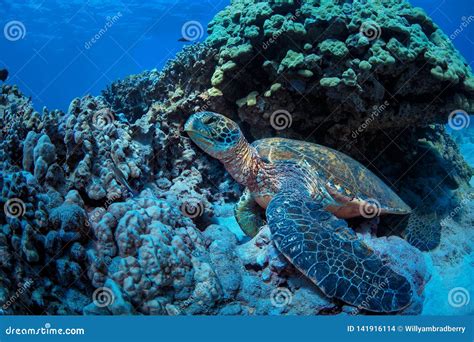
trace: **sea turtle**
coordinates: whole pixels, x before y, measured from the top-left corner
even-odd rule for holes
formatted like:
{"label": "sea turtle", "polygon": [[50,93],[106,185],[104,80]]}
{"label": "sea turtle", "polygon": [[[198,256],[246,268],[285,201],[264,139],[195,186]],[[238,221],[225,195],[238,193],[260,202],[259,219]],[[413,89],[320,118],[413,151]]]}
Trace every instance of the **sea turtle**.
{"label": "sea turtle", "polygon": [[272,239],[279,250],[294,266],[311,280],[329,297],[336,298],[355,306],[374,312],[396,312],[408,306],[412,299],[412,286],[404,276],[396,272],[356,235],[344,219],[363,215],[364,210],[390,214],[410,214],[411,208],[375,175],[359,163],[341,152],[319,145],[301,141],[279,138],[262,139],[249,145],[237,124],[223,115],[211,112],[200,112],[190,116],[183,129],[198,146],[211,156],[220,160],[235,180],[247,188],[237,206],[236,217],[243,230],[252,236],[263,223],[255,209],[259,206],[266,210],[266,219],[271,231]]}

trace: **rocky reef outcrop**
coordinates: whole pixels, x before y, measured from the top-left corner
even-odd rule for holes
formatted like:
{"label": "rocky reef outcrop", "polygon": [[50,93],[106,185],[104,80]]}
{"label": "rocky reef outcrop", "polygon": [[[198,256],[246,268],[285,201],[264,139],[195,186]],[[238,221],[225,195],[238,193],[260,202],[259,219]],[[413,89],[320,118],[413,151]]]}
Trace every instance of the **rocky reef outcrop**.
{"label": "rocky reef outcrop", "polygon": [[[430,210],[441,207],[438,199],[443,192],[430,193],[434,184],[418,174],[420,170],[433,169],[433,179],[446,178],[441,186],[443,191],[466,185],[473,171],[456,156],[458,152],[440,124],[446,123],[450,113],[455,110],[474,111],[474,79],[469,65],[453,46],[449,39],[421,8],[414,8],[405,1],[316,1],[271,2],[235,0],[232,5],[217,15],[209,25],[208,44],[217,51],[208,93],[231,104],[226,113],[236,113],[251,136],[256,139],[267,136],[278,135],[318,142],[341,150],[362,161],[404,195],[404,199],[413,207],[430,206]],[[426,140],[432,142],[437,149],[419,143]]]}
{"label": "rocky reef outcrop", "polygon": [[[316,142],[342,150],[367,166],[393,187],[410,205],[438,213],[440,220],[458,206],[472,173],[444,126],[453,110],[474,111],[474,81],[471,70],[440,29],[423,12],[404,1],[267,1],[235,0],[209,24],[207,41],[184,48],[162,71],[149,71],[112,83],[101,95],[74,99],[66,112],[44,108],[40,114],[16,86],[3,85],[0,94],[0,309],[7,314],[212,314],[235,315],[276,314],[361,314],[365,312],[328,300],[277,252],[265,227],[251,242],[233,233],[231,220],[221,223],[223,204],[236,202],[242,190],[216,161],[200,152],[180,129],[190,114],[202,110],[218,111],[238,121],[249,140],[278,135]],[[423,311],[424,291],[434,269],[449,267],[450,258],[438,250],[433,256],[438,264],[425,266],[423,254],[396,236],[378,238],[361,233],[361,237],[410,280],[416,293],[414,304],[403,313],[417,314]],[[454,254],[449,236],[465,236],[459,232],[469,220],[463,217],[459,226],[447,228],[440,248]],[[464,246],[462,253],[472,256],[472,247]]]}
{"label": "rocky reef outcrop", "polygon": [[455,109],[474,111],[474,79],[467,63],[455,49],[449,39],[421,9],[413,7],[404,1],[313,1],[272,3],[259,1],[235,0],[232,5],[217,15],[209,25],[208,45],[218,50],[211,83],[213,94],[221,93],[224,98],[238,105],[240,118],[248,124],[253,135],[257,137],[274,131],[268,114],[280,109],[286,109],[293,117],[294,130],[301,134],[309,133],[318,125],[331,128],[325,133],[339,140],[350,139],[350,133],[361,125],[375,106],[386,104],[383,113],[367,127],[367,131],[385,128],[399,128],[446,122],[449,113]]}

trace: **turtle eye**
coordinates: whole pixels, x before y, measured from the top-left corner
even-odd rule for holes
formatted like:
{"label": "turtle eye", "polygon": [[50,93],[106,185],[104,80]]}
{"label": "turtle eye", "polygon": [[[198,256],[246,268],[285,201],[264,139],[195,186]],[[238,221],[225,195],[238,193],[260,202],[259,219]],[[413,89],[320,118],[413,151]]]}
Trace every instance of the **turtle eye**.
{"label": "turtle eye", "polygon": [[215,123],[217,120],[218,119],[214,116],[210,116],[212,117],[208,117],[203,120],[203,123],[207,125],[211,125]]}

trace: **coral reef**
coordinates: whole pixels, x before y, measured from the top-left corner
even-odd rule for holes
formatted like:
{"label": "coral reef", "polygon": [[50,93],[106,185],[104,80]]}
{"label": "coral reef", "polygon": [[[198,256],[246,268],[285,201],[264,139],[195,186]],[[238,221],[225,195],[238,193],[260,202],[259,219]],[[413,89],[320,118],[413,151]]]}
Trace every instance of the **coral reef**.
{"label": "coral reef", "polygon": [[[384,128],[403,128],[409,125],[446,122],[448,114],[455,109],[474,110],[474,79],[467,63],[454,48],[450,41],[421,9],[412,7],[406,1],[362,2],[305,1],[288,4],[241,0],[236,0],[210,22],[208,44],[218,50],[214,72],[211,82],[213,87],[219,89],[225,99],[233,103],[253,92],[255,100],[239,108],[239,115],[243,121],[249,123],[251,132],[256,137],[266,136],[272,129],[267,114],[283,108],[292,113],[295,129],[301,133],[306,127],[310,132],[315,126],[322,125],[333,128],[326,134],[349,139],[350,132],[361,124],[374,105],[380,105],[387,101],[391,104],[381,119],[371,124],[368,130]],[[346,130],[336,135],[332,134],[342,129],[341,122]],[[278,90],[270,89],[277,84]]]}
{"label": "coral reef", "polygon": [[[251,140],[276,135],[303,139],[334,147],[353,156],[383,178],[412,206],[423,206],[445,218],[460,201],[473,172],[442,125],[453,109],[474,110],[474,82],[470,69],[439,28],[423,12],[404,1],[363,2],[331,1],[273,1],[235,0],[209,24],[207,41],[186,47],[161,71],[149,71],[112,83],[101,95],[73,99],[67,112],[44,109],[39,113],[16,86],[2,85],[0,96],[0,313],[13,314],[197,314],[247,315],[264,314],[354,314],[365,313],[327,299],[277,252],[266,227],[250,242],[235,233],[239,229],[231,219],[222,224],[223,207],[238,200],[242,190],[217,162],[200,152],[180,130],[188,115],[199,110],[214,110],[236,119]],[[403,313],[416,314],[438,305],[428,295],[444,276],[441,270],[468,266],[473,247],[467,242],[457,248],[458,240],[470,235],[462,230],[472,224],[472,211],[466,211],[444,227],[440,249],[423,255],[398,238],[360,235],[410,279],[417,294],[413,305]],[[274,126],[274,112],[289,113],[289,123],[282,128]],[[99,298],[105,292],[114,300],[102,306]]]}
{"label": "coral reef", "polygon": [[[271,3],[246,0],[236,0],[227,8],[218,14],[209,25],[208,44],[218,51],[211,84],[213,93],[219,92],[229,106],[223,113],[237,113],[243,125],[255,139],[277,134],[316,142],[336,148],[366,162],[371,169],[404,195],[404,199],[412,206],[429,206],[432,211],[441,210],[438,201],[426,200],[427,196],[438,198],[454,188],[467,185],[473,170],[456,156],[458,152],[440,125],[425,129],[428,124],[446,123],[451,112],[460,109],[470,112],[474,111],[474,78],[468,64],[455,49],[449,39],[420,8],[413,8],[407,1],[361,2],[309,1]],[[435,166],[433,178],[442,190],[432,193],[433,183],[416,174],[432,166],[434,158],[442,159],[444,166]],[[420,140],[437,141],[429,153],[419,144]],[[414,183],[418,184],[416,191],[412,187]]]}

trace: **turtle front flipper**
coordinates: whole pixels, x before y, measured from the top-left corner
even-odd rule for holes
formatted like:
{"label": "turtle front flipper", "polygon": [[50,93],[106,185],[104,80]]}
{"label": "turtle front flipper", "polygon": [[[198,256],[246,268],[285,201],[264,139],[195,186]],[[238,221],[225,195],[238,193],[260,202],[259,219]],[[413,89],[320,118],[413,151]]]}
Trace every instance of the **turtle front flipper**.
{"label": "turtle front flipper", "polygon": [[262,217],[262,210],[260,206],[256,203],[247,187],[244,192],[235,207],[234,212],[237,221],[241,228],[247,236],[254,237],[265,223]]}
{"label": "turtle front flipper", "polygon": [[336,298],[362,309],[377,312],[393,312],[401,310],[410,304],[412,297],[411,286],[407,279],[390,268],[348,227],[345,221],[337,218],[332,214],[324,210],[321,202],[314,199],[308,194],[290,190],[276,194],[267,208],[266,214],[273,240],[278,248],[294,266],[314,282],[327,296]]}

